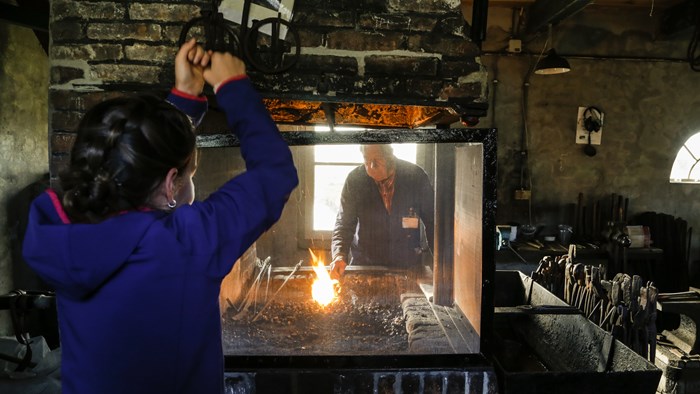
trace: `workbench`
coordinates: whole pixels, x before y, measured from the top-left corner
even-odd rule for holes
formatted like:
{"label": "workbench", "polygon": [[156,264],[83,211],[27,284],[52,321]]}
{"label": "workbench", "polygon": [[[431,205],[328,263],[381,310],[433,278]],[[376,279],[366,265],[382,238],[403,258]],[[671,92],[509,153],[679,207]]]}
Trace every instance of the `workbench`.
{"label": "workbench", "polygon": [[[551,242],[540,242],[538,244],[531,242],[511,242],[509,247],[503,247],[496,252],[496,264],[511,264],[516,263],[537,266],[543,257],[548,256],[560,256],[568,253],[568,248],[557,241]],[[577,245],[576,254],[576,258],[587,264],[607,264],[609,256],[608,251],[603,248],[590,244]]]}
{"label": "workbench", "polygon": [[[644,281],[655,281],[663,268],[664,256],[663,250],[658,248],[623,248],[619,246],[610,244],[599,245],[588,243],[576,244],[576,261],[587,265],[602,266],[606,268],[606,278],[612,278],[617,272],[623,272],[632,275],[640,275]],[[503,247],[495,253],[495,257],[497,269],[516,269],[529,275],[533,271],[537,268],[542,258],[546,256],[560,256],[568,253],[568,248],[557,242],[511,242],[509,247]]]}

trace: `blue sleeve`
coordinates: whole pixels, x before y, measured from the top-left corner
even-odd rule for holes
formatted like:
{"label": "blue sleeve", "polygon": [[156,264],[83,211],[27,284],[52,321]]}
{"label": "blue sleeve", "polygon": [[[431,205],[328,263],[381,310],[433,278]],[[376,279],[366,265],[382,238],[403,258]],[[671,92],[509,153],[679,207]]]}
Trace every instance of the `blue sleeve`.
{"label": "blue sleeve", "polygon": [[279,219],[290,194],[299,182],[290,150],[270,116],[259,95],[248,78],[230,81],[218,89],[217,102],[226,114],[227,122],[240,141],[242,155],[246,165],[246,171],[230,180],[205,200],[177,210],[174,216],[182,221],[178,226],[184,226],[182,234],[186,234],[192,250],[198,254],[204,253],[212,256],[208,270],[211,275],[222,277],[228,273],[237,259],[268,229]]}
{"label": "blue sleeve", "polygon": [[165,100],[170,103],[183,112],[189,117],[195,127],[197,127],[201,122],[208,109],[208,102],[205,96],[197,97],[188,95],[177,91],[178,90],[173,89]]}

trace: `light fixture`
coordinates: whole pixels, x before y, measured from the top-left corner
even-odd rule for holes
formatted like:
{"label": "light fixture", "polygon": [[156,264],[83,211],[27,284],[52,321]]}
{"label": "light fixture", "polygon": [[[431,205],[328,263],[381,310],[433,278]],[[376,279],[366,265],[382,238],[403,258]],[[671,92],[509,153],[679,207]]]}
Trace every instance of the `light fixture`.
{"label": "light fixture", "polygon": [[[544,58],[540,57],[534,69],[534,74],[545,75],[549,75],[565,73],[571,70],[569,63],[566,59],[558,55],[553,47],[551,47]],[[548,38],[545,47],[546,49],[547,43],[552,46],[552,25],[548,24]]]}

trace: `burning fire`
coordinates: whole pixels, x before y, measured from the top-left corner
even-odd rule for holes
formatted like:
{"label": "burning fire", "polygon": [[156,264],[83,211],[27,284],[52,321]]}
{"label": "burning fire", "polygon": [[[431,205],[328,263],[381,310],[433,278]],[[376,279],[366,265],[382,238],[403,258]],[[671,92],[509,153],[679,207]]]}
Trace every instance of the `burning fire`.
{"label": "burning fire", "polygon": [[309,249],[313,262],[312,267],[316,275],[316,277],[312,285],[312,298],[322,306],[326,306],[335,300],[339,291],[338,280],[331,279],[328,270],[326,270],[324,262],[315,255],[311,249]]}

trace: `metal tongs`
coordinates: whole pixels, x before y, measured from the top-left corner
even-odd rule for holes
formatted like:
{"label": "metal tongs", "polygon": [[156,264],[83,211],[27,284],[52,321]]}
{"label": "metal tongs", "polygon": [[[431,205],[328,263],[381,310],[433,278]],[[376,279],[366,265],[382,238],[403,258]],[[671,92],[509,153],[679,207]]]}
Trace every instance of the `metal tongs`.
{"label": "metal tongs", "polygon": [[288,281],[296,272],[299,269],[303,262],[303,260],[300,260],[286,278],[280,286],[272,296],[263,307],[255,316],[252,320],[253,323],[259,318],[264,310],[268,307]]}
{"label": "metal tongs", "polygon": [[251,303],[255,302],[257,305],[257,295],[263,275],[267,272],[268,280],[267,286],[269,285],[271,266],[270,262],[271,258],[269,255],[263,262],[258,261],[257,265],[261,268],[259,272],[242,301],[240,306],[236,308],[238,313],[232,317],[235,320],[239,320],[246,314]]}

